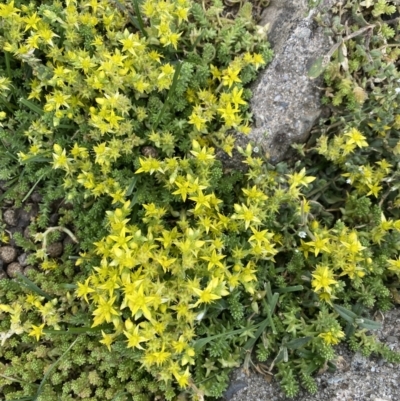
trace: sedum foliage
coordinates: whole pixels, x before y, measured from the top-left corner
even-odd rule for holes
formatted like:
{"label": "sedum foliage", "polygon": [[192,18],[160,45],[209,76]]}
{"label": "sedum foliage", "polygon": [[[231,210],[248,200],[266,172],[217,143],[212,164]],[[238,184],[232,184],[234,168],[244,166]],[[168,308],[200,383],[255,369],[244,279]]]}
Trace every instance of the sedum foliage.
{"label": "sedum foliage", "polygon": [[[3,197],[22,205],[35,188],[43,194],[39,215],[29,228],[33,240],[16,237],[17,244],[32,252],[30,259],[40,270],[25,278],[0,282],[0,387],[7,400],[139,400],[220,397],[228,385],[230,369],[243,363],[278,378],[287,396],[294,396],[301,386],[314,393],[317,388],[312,374],[335,365],[334,345],[347,339],[352,349],[368,354],[374,352],[391,361],[400,362],[400,357],[367,332],[380,326],[370,315],[373,309],[388,310],[398,295],[400,236],[398,94],[392,84],[398,81],[396,35],[386,20],[399,10],[389,2],[349,2],[334,11],[337,15],[326,29],[336,35],[339,44],[325,70],[326,100],[333,112],[330,120],[322,122],[308,145],[295,146],[302,157],[294,164],[270,165],[255,146],[236,147],[234,134],[250,132],[251,115],[247,105],[252,92],[246,87],[273,56],[262,31],[253,22],[250,2],[240,7],[234,20],[228,18],[223,2],[110,0],[26,2],[14,0],[0,5],[0,45],[4,55],[0,60],[0,177],[8,183]],[[46,244],[57,240],[62,232],[80,243],[68,246],[62,257],[53,261],[46,253]],[[236,148],[244,164],[233,174],[226,170],[217,156],[223,152],[231,155]],[[57,228],[49,225],[55,202],[59,205],[60,219]]]}

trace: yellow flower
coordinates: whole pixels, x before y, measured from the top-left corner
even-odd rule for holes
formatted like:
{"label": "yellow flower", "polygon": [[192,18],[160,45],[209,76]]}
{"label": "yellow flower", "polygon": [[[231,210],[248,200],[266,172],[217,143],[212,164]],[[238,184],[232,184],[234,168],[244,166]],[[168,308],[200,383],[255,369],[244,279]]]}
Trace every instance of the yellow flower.
{"label": "yellow flower", "polygon": [[334,328],[327,332],[321,333],[318,336],[322,338],[326,344],[330,345],[331,344],[335,345],[339,343],[341,339],[345,336],[344,332],[338,329],[338,328]]}
{"label": "yellow flower", "polygon": [[178,372],[174,373],[174,376],[176,380],[181,388],[185,388],[188,386],[190,377],[189,368],[187,367],[185,371],[186,372]]}
{"label": "yellow flower", "polygon": [[195,125],[195,126],[198,131],[202,131],[205,128],[207,120],[201,115],[201,111],[200,107],[196,107],[195,110],[193,110],[190,116],[188,121],[190,124]]}
{"label": "yellow flower", "polygon": [[124,333],[128,340],[127,341],[127,347],[130,348],[134,348],[143,349],[143,347],[139,344],[142,342],[148,341],[148,338],[144,337],[140,332],[139,334],[139,327],[138,325],[133,328],[133,324],[129,321],[131,325],[126,325],[128,329],[128,327],[129,327],[128,331],[124,331]]}
{"label": "yellow flower", "polygon": [[232,217],[233,219],[237,219],[244,220],[245,224],[245,228],[247,229],[252,222],[261,224],[261,220],[256,216],[256,213],[254,209],[250,207],[249,209],[245,204],[240,205],[236,204],[234,206],[236,212]]}
{"label": "yellow flower", "polygon": [[90,288],[89,286],[90,276],[89,279],[88,277],[84,283],[84,284],[78,282],[77,285],[78,285],[78,289],[76,291],[76,295],[81,298],[83,297],[88,304],[89,302],[87,296],[90,293],[94,292],[94,289]]}
{"label": "yellow flower", "polygon": [[24,19],[22,20],[26,23],[25,30],[26,31],[29,29],[33,29],[37,30],[38,29],[37,24],[41,21],[40,17],[38,17],[36,12],[29,17],[22,18]]}
{"label": "yellow flower", "polygon": [[38,342],[43,333],[43,329],[45,325],[46,324],[39,325],[41,326],[36,326],[32,324],[32,330],[29,334],[29,336],[35,336]]}
{"label": "yellow flower", "polygon": [[236,82],[241,82],[241,81],[238,77],[239,72],[240,74],[240,68],[235,68],[229,67],[223,71],[222,82],[224,86],[226,86],[230,87]]}
{"label": "yellow flower", "polygon": [[351,144],[355,144],[360,148],[369,146],[367,140],[366,142],[366,137],[362,135],[362,134],[359,130],[355,128],[351,128],[348,132],[343,135],[349,138],[347,142],[347,143]]}
{"label": "yellow flower", "polygon": [[327,245],[329,242],[329,238],[320,238],[316,233],[314,241],[307,242],[306,245],[310,245],[309,246],[314,248],[315,256],[319,256],[317,255],[322,251],[327,252],[325,253],[330,253],[330,251]]}
{"label": "yellow flower", "polygon": [[306,176],[306,169],[304,168],[298,173],[290,174],[286,175],[289,177],[288,183],[290,184],[291,188],[294,187],[301,186],[299,185],[305,186],[307,187],[309,183],[313,182],[316,178],[311,176]]}
{"label": "yellow flower", "polygon": [[256,68],[257,69],[258,69],[260,65],[264,65],[265,63],[265,61],[262,55],[257,53],[254,53],[252,57],[252,64],[254,64]]}
{"label": "yellow flower", "polygon": [[93,312],[94,318],[92,327],[96,327],[105,321],[105,322],[110,323],[112,320],[112,316],[119,316],[120,312],[113,308],[113,304],[116,298],[114,297],[107,300],[100,296],[99,295],[97,305],[97,309]]}
{"label": "yellow flower", "polygon": [[315,278],[312,281],[312,286],[315,292],[322,290],[327,293],[331,295],[332,288],[330,287],[338,282],[333,278],[333,272],[326,266],[321,265],[317,265],[315,272],[311,275]]}
{"label": "yellow flower", "polygon": [[102,329],[102,333],[103,339],[99,341],[101,343],[107,346],[108,349],[111,353],[111,344],[112,344],[114,340],[114,336],[110,334],[105,334],[103,330]]}
{"label": "yellow flower", "polygon": [[398,260],[394,259],[389,259],[388,261],[389,267],[390,265],[389,270],[393,271],[398,274],[400,273],[400,258],[396,259]]}

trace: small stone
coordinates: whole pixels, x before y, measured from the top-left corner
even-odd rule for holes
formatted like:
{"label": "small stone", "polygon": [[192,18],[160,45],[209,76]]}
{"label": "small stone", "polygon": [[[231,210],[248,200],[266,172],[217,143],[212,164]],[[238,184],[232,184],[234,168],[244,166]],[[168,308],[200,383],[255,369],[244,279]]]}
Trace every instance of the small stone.
{"label": "small stone", "polygon": [[23,274],[23,267],[17,262],[13,262],[7,266],[7,273],[9,277],[13,278],[17,277],[17,273]]}
{"label": "small stone", "polygon": [[398,338],[394,336],[388,336],[386,340],[387,342],[392,343],[397,342],[398,340]]}
{"label": "small stone", "polygon": [[63,244],[64,250],[66,246],[71,245],[75,245],[75,243],[70,236],[67,235],[64,239],[63,242]]}
{"label": "small stone", "polygon": [[7,225],[12,226],[16,226],[17,224],[17,218],[16,213],[14,209],[8,209],[4,212],[3,216],[3,220]]}
{"label": "small stone", "polygon": [[3,269],[0,269],[0,280],[5,279],[9,278],[8,277],[6,273]]}
{"label": "small stone", "polygon": [[158,156],[158,151],[152,146],[144,146],[141,150],[142,155],[143,155],[147,157],[157,158]]}
{"label": "small stone", "polygon": [[24,267],[28,265],[28,261],[27,260],[28,257],[27,253],[24,253],[19,256],[18,257],[17,259],[21,266]]}
{"label": "small stone", "polygon": [[246,388],[248,386],[247,382],[246,382],[242,380],[238,380],[231,383],[228,388],[225,392],[223,396],[224,399],[228,401],[233,398],[234,395],[239,391]]}
{"label": "small stone", "polygon": [[69,202],[64,202],[66,203],[63,203],[61,207],[66,210],[73,210],[74,206],[73,204]]}
{"label": "small stone", "polygon": [[18,226],[23,227],[21,228],[26,228],[30,223],[36,217],[38,213],[38,206],[35,204],[29,204],[25,206],[25,207],[18,210]]}
{"label": "small stone", "polygon": [[49,221],[49,223],[52,225],[57,225],[59,219],[59,215],[58,213],[54,213],[50,216]]}
{"label": "small stone", "polygon": [[17,256],[17,250],[14,248],[10,246],[2,246],[4,247],[0,247],[0,257],[4,263],[8,264],[14,261]]}
{"label": "small stone", "polygon": [[274,102],[278,102],[282,99],[281,95],[276,95],[278,96],[275,96],[273,100]]}
{"label": "small stone", "polygon": [[61,256],[63,252],[63,244],[60,242],[55,242],[55,243],[48,245],[46,251],[49,257],[54,258]]}
{"label": "small stone", "polygon": [[375,372],[376,370],[376,369],[373,365],[371,368],[371,372]]}
{"label": "small stone", "polygon": [[40,203],[42,200],[42,196],[41,194],[37,192],[33,192],[31,196],[32,201],[38,203]]}

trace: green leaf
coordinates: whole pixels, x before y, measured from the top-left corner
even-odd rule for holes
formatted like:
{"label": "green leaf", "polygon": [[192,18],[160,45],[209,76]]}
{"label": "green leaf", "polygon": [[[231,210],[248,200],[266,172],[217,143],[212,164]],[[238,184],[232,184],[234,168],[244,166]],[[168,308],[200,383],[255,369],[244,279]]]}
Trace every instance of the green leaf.
{"label": "green leaf", "polygon": [[304,289],[305,288],[301,285],[297,285],[295,286],[291,286],[283,288],[279,288],[274,291],[279,294],[293,292],[300,291]]}
{"label": "green leaf", "polygon": [[382,324],[379,322],[378,322],[368,319],[363,318],[362,321],[363,319],[362,323],[357,323],[359,327],[364,328],[370,330],[378,330],[382,328]]}
{"label": "green leaf", "polygon": [[310,336],[306,336],[308,337],[305,337],[294,339],[285,344],[285,346],[289,349],[298,349],[300,348],[309,342],[313,338]]}
{"label": "green leaf", "polygon": [[136,186],[138,179],[138,177],[136,176],[132,179],[131,183],[128,188],[126,192],[126,196],[130,196],[132,194],[133,190]]}
{"label": "green leaf", "polygon": [[312,65],[309,70],[308,73],[309,78],[314,79],[318,77],[322,74],[325,69],[325,66],[323,66],[323,57],[321,56],[317,58],[317,59]]}
{"label": "green leaf", "polygon": [[345,320],[350,323],[354,323],[356,318],[359,317],[355,313],[341,306],[334,304],[333,305],[333,306],[336,312]]}

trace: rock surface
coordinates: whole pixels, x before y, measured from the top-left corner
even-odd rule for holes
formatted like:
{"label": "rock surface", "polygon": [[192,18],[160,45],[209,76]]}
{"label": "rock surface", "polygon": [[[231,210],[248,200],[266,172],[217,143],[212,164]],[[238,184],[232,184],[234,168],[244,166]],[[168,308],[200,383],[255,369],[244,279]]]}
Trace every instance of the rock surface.
{"label": "rock surface", "polygon": [[0,257],[3,262],[7,264],[8,264],[14,261],[17,256],[17,250],[14,248],[10,246],[2,246],[4,247],[0,247]]}
{"label": "rock surface", "polygon": [[269,23],[268,41],[270,41],[275,54],[273,61],[260,75],[252,86],[253,96],[251,102],[251,109],[253,114],[254,126],[248,138],[260,145],[272,163],[277,163],[285,157],[291,144],[304,142],[307,138],[311,129],[321,114],[320,91],[321,79],[312,80],[308,76],[308,71],[317,58],[326,54],[332,46],[332,40],[324,34],[323,29],[314,21],[313,16],[321,9],[329,9],[339,0],[322,0],[318,7],[309,11],[307,1],[295,0],[272,0],[270,4],[264,11],[259,25],[264,26]]}
{"label": "rock surface", "polygon": [[[238,383],[246,383],[245,388],[239,389],[235,394],[229,393],[225,400],[230,401],[396,401],[400,400],[400,365],[385,362],[382,358],[374,356],[367,358],[358,353],[354,353],[348,350],[346,346],[340,345],[335,349],[341,361],[336,373],[326,373],[316,376],[318,391],[314,396],[304,391],[294,398],[288,398],[283,395],[278,384],[274,380],[270,383],[263,377],[254,373],[247,376],[240,370],[236,370],[231,383],[231,387]],[[398,307],[386,313],[382,329],[375,333],[381,342],[385,343],[393,350],[400,351],[400,308]]]}

